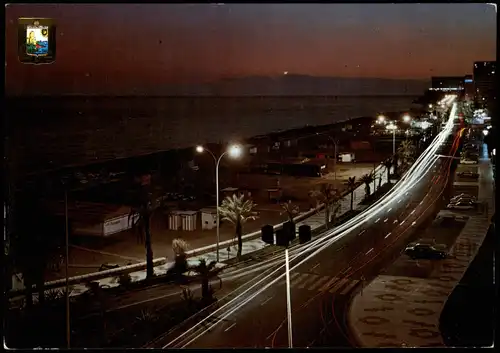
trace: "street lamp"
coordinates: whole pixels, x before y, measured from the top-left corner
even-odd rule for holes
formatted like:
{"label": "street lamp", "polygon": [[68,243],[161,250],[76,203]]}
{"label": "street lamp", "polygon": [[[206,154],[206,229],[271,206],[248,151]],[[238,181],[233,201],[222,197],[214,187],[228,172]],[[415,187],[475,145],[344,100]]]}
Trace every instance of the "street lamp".
{"label": "street lamp", "polygon": [[403,120],[405,123],[409,123],[411,121],[411,117],[407,114],[403,116]]}
{"label": "street lamp", "polygon": [[387,130],[392,130],[393,134],[393,154],[394,156],[396,152],[395,149],[395,133],[397,129],[397,126],[391,123],[391,124],[386,127]]}
{"label": "street lamp", "polygon": [[385,122],[386,119],[385,116],[381,115],[379,115],[377,119],[378,122],[381,123]]}
{"label": "street lamp", "polygon": [[215,163],[216,171],[216,204],[217,202],[216,211],[217,215],[216,224],[217,235],[216,252],[216,259],[219,263],[219,253],[220,231],[219,208],[219,167],[221,159],[227,154],[232,158],[238,158],[242,155],[242,150],[241,146],[237,145],[233,145],[231,146],[217,158],[213,152],[200,145],[196,147],[196,151],[199,153],[206,151],[213,157]]}

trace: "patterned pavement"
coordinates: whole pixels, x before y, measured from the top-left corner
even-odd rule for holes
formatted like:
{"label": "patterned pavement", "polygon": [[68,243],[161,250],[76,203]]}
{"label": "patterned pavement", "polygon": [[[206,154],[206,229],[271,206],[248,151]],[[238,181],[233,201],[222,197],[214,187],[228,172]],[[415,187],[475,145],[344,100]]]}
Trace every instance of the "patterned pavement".
{"label": "patterned pavement", "polygon": [[485,237],[490,223],[491,216],[494,212],[494,196],[491,183],[492,174],[490,162],[484,159],[479,166],[480,179],[474,184],[479,186],[478,200],[485,205],[481,214],[471,215],[450,251],[451,257],[441,262],[439,267],[435,269],[429,278],[424,279],[411,277],[380,275],[353,298],[349,312],[349,327],[359,346],[364,347],[443,347],[444,343],[439,330],[439,317],[448,297],[459,282],[475,256]]}

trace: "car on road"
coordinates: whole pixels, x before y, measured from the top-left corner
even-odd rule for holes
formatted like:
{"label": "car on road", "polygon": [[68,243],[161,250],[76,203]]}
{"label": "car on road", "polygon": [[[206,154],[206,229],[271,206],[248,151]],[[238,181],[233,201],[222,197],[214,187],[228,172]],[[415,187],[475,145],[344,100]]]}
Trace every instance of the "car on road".
{"label": "car on road", "polygon": [[404,252],[412,259],[429,259],[433,260],[444,259],[447,257],[447,253],[443,250],[439,248],[435,245],[423,243],[416,243],[412,244],[409,244],[406,248]]}
{"label": "car on road", "polygon": [[469,210],[474,208],[475,207],[475,203],[473,203],[465,201],[458,201],[460,202],[453,203],[449,203],[446,208],[449,209],[456,209]]}
{"label": "car on road", "polygon": [[463,171],[465,172],[461,172],[457,173],[457,176],[465,178],[478,178],[479,176],[479,174],[474,172],[468,171]]}

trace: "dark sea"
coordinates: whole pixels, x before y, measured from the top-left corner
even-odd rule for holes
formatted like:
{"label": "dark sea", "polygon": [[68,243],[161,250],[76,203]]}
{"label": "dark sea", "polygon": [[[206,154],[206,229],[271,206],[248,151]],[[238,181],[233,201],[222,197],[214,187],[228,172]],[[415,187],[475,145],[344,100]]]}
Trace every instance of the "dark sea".
{"label": "dark sea", "polygon": [[6,152],[11,170],[18,174],[30,174],[60,168],[140,155],[177,148],[186,148],[200,143],[234,141],[266,133],[311,125],[324,125],[364,116],[375,116],[379,113],[406,110],[410,109],[415,96],[334,96],[330,97],[233,97],[229,98],[197,97],[66,97],[8,98],[7,103],[6,128],[7,135]]}

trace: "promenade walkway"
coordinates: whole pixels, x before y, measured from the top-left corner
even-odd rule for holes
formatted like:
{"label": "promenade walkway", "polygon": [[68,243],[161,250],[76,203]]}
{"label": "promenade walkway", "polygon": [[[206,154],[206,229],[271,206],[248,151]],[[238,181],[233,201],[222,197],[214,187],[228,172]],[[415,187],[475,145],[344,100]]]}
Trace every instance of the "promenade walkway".
{"label": "promenade walkway", "polygon": [[[108,270],[111,274],[107,277],[98,279],[94,278],[96,274],[91,274],[70,278],[70,282],[80,282],[70,285],[70,296],[77,296],[87,291],[88,288],[85,282],[91,281],[99,283],[99,287],[108,288],[119,286],[118,277],[123,270],[118,269],[114,270]],[[311,226],[312,232],[325,224],[325,211],[320,208],[303,213],[295,218],[300,221],[296,222],[296,229],[305,224]],[[216,244],[210,244],[210,245],[188,251],[188,265],[197,265],[201,259],[205,259],[208,263],[216,260]],[[242,254],[248,254],[265,248],[270,245],[263,242],[260,238],[260,230],[243,236],[243,243]],[[234,240],[220,242],[219,252],[221,263],[217,265],[221,267],[225,266],[224,262],[236,257],[237,250],[237,246]],[[364,207],[359,205],[365,196],[365,185],[361,184],[354,192],[354,197],[353,208],[361,210]],[[156,275],[164,274],[174,263],[167,260],[167,261],[160,261],[162,259],[154,259],[156,260],[164,263],[153,268]],[[350,202],[351,198],[350,194],[346,194],[342,200],[339,215],[342,215],[350,210]],[[140,281],[146,278],[146,270],[143,269],[132,272],[128,271],[133,282]],[[381,165],[376,168],[376,174],[381,176],[381,186],[387,182],[387,173],[385,167]],[[64,289],[65,283],[65,279],[62,279],[45,283],[49,286],[53,288]],[[36,302],[38,295],[34,292],[33,297]],[[275,229],[279,229],[282,224],[274,225]],[[371,189],[371,193],[376,191],[372,184]],[[21,295],[15,297],[21,299]],[[378,179],[376,185],[378,190]],[[227,251],[228,246],[230,251]]]}
{"label": "promenade walkway", "polygon": [[494,196],[492,182],[492,169],[488,158],[479,161],[478,171],[480,176],[476,184],[479,188],[478,201],[484,204],[483,212],[470,216],[465,226],[456,240],[450,252],[451,257],[442,261],[429,277],[424,279],[412,277],[380,275],[354,297],[349,310],[348,319],[350,330],[358,345],[364,347],[445,347],[439,328],[440,315],[447,300],[455,287],[460,281],[468,267],[474,258],[488,231],[491,217],[494,213]]}

